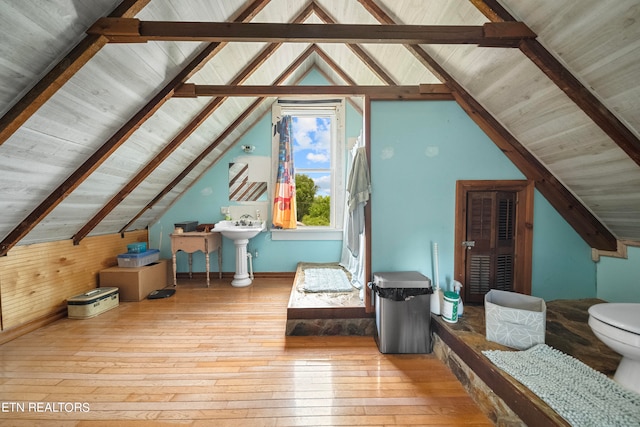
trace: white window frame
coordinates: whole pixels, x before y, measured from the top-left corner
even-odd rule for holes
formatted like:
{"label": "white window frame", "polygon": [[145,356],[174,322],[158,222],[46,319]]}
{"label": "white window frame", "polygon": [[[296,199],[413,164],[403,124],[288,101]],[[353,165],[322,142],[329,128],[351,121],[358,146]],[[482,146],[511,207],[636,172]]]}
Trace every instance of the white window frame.
{"label": "white window frame", "polygon": [[[272,229],[272,240],[342,240],[343,236],[344,208],[346,187],[345,140],[345,116],[344,99],[333,98],[329,99],[289,99],[275,101],[272,106],[272,126],[280,120],[282,116],[289,114],[297,116],[306,115],[320,116],[329,113],[333,116],[332,124],[331,171],[331,211],[330,226],[306,226],[288,230]],[[273,205],[273,184],[276,180],[279,142],[272,134],[272,176],[269,193],[270,209]]]}

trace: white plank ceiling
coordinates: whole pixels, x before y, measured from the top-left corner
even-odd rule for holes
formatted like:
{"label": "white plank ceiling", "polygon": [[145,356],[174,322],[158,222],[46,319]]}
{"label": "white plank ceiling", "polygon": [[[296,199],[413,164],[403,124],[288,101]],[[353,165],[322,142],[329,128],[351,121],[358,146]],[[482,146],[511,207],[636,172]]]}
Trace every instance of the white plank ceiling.
{"label": "white plank ceiling", "polygon": [[[212,98],[173,98],[164,103],[72,191],[66,193],[32,226],[24,222],[54,193],[209,44],[200,42],[152,42],[136,44],[106,44],[38,109],[0,144],[0,241],[22,226],[30,230],[15,243],[23,244],[72,238],[140,172],[211,102]],[[635,159],[620,147],[605,127],[600,126],[518,48],[481,48],[473,45],[422,45],[423,49],[541,163],[618,240],[640,241],[640,147],[635,145]],[[640,5],[637,0],[598,1],[594,0],[500,0],[499,4],[538,35],[537,39],[628,131],[634,144],[640,136]],[[121,0],[56,0],[40,1],[4,0],[0,6],[0,113],[6,120],[33,87],[77,44],[87,37],[86,31],[97,19],[110,15]],[[235,98],[227,98],[154,170],[90,231],[89,235],[119,232],[222,134],[257,98]],[[481,12],[483,1],[451,0],[376,0],[372,2],[397,24],[428,25],[481,25],[491,20]],[[307,23],[325,23],[324,13],[339,24],[380,24],[361,0],[269,0],[250,22],[294,23],[310,5],[316,11],[303,17]],[[336,84],[345,84],[341,71],[356,85],[384,85],[385,81],[344,44],[320,43],[281,84],[293,84],[315,67]],[[150,0],[134,17],[144,21],[231,21],[254,0]],[[167,193],[129,225],[128,229],[144,228],[158,217],[270,108],[269,97]],[[232,42],[226,45],[187,82],[205,85],[229,85],[269,44]],[[397,86],[440,82],[437,77],[401,44],[360,45]],[[270,85],[311,46],[304,43],[283,43],[246,77],[242,84]]]}

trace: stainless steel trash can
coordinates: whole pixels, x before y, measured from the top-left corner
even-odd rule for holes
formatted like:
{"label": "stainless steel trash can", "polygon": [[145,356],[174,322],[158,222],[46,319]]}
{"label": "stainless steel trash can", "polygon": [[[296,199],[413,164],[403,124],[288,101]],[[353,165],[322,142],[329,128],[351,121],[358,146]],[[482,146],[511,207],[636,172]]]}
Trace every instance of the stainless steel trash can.
{"label": "stainless steel trash can", "polygon": [[376,342],[381,353],[428,353],[432,352],[430,326],[430,296],[433,292],[430,279],[415,271],[393,272],[374,273],[374,279],[370,286],[375,295],[374,299],[376,319]]}

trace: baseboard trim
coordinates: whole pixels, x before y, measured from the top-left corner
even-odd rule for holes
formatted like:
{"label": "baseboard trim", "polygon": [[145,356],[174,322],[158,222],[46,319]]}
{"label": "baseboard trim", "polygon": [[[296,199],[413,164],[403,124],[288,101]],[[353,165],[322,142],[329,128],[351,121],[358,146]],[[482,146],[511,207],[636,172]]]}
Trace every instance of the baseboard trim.
{"label": "baseboard trim", "polygon": [[[254,278],[277,279],[275,278],[289,279],[293,279],[295,276],[295,272],[254,272]],[[206,280],[206,272],[193,272],[191,277],[202,280]],[[189,279],[189,273],[185,272],[178,272],[176,275],[177,279]],[[235,273],[233,272],[222,272],[222,279],[232,279]],[[218,272],[210,272],[210,279],[218,279]]]}
{"label": "baseboard trim", "polygon": [[3,344],[35,330],[50,324],[67,316],[67,307],[65,306],[53,312],[33,320],[27,323],[5,330],[0,333],[0,344]]}

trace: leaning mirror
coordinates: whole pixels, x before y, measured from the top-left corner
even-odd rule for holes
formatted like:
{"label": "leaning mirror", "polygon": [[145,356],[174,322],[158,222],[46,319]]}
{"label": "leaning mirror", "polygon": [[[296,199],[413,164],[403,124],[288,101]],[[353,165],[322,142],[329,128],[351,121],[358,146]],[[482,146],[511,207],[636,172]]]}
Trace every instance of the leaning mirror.
{"label": "leaning mirror", "polygon": [[249,167],[247,163],[234,162],[229,164],[229,199],[232,201],[257,201],[266,200],[267,188],[267,182],[255,182],[249,181]]}

